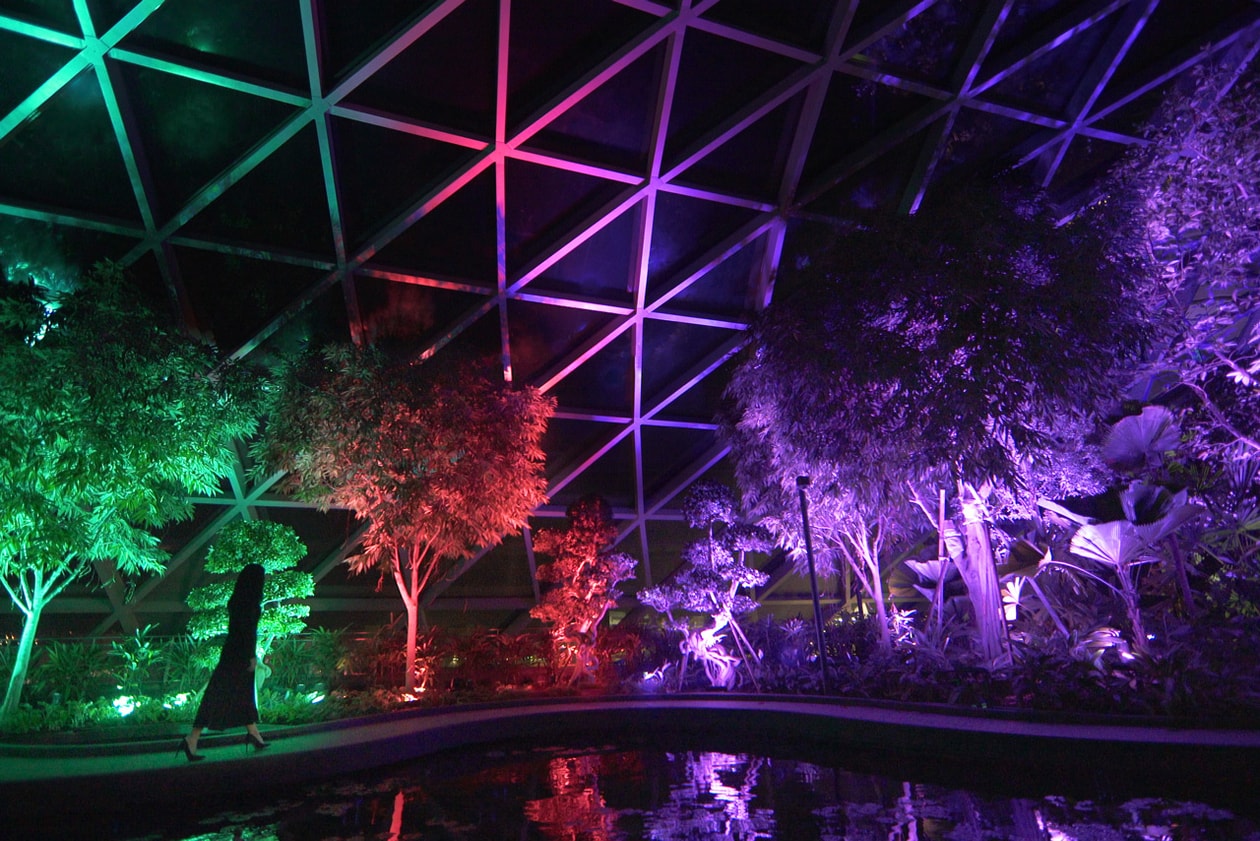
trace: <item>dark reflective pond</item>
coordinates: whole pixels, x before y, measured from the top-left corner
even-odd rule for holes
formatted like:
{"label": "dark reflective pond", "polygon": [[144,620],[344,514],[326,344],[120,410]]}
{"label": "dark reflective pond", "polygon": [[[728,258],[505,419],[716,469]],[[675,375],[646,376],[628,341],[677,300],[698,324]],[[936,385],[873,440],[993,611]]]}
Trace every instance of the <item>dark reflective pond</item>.
{"label": "dark reflective pond", "polygon": [[[827,841],[1131,841],[1260,841],[1260,829],[1252,820],[1209,805],[1164,798],[1129,798],[1112,802],[1069,799],[1050,792],[1034,797],[997,797],[945,786],[856,773],[811,762],[695,750],[682,752],[605,747],[488,750],[476,756],[447,754],[383,772],[291,791],[266,804],[243,811],[156,820],[149,828],[113,826],[108,838],[178,841],[366,841],[370,839],[554,839],[568,841],[744,839],[823,839]],[[107,827],[98,827],[91,837],[102,837]]]}

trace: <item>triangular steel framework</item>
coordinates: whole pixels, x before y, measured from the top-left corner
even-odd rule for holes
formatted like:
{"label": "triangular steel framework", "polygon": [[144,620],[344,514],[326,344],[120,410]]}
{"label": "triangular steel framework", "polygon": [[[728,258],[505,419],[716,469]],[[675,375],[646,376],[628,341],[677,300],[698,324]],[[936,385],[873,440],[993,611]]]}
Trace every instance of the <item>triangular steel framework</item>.
{"label": "triangular steel framework", "polygon": [[[464,343],[497,351],[505,380],[535,384],[561,400],[547,452],[551,502],[533,521],[558,524],[569,501],[594,490],[613,501],[625,548],[643,561],[632,591],[668,576],[686,535],[676,500],[696,479],[729,476],[714,419],[716,400],[752,317],[772,300],[777,266],[792,258],[792,222],[841,218],[848,208],[881,204],[911,213],[941,185],[1001,162],[1031,167],[1044,188],[1070,203],[1129,146],[1159,97],[1199,62],[1252,54],[1260,34],[1260,4],[1246,0],[784,0],[442,0],[369,9],[348,0],[301,0],[261,7],[243,0],[140,0],[133,2],[0,2],[0,263],[54,270],[114,258],[167,298],[187,329],[239,357],[263,356],[310,336],[366,342],[387,334],[419,361]],[[166,536],[174,559],[166,577],[70,593],[50,609],[70,629],[101,634],[179,618],[205,548],[222,525],[238,517],[292,518],[312,549],[315,622],[398,609],[388,592],[375,597],[368,581],[345,580],[340,562],[362,533],[343,511],[322,515],[246,480],[245,461],[218,496],[195,500],[199,517]],[[538,596],[529,532],[467,562],[427,594],[427,613],[515,629]],[[87,152],[69,136],[92,120],[110,141]],[[774,598],[790,608],[800,602],[780,581]]]}

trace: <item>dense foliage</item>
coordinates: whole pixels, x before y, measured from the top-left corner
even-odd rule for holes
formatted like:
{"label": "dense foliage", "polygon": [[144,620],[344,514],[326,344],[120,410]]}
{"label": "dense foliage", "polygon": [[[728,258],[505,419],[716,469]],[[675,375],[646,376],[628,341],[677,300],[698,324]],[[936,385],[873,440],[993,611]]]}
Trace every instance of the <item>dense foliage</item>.
{"label": "dense foliage", "polygon": [[25,618],[22,639],[0,719],[17,709],[41,612],[71,581],[98,566],[109,575],[160,572],[166,556],[154,529],[192,514],[189,494],[212,494],[237,462],[232,443],[256,431],[255,382],[241,370],[217,363],[212,351],[183,335],[151,310],[115,265],[99,265],[80,279],[72,293],[55,295],[33,284],[5,284],[0,312],[0,572],[4,588]]}
{"label": "dense foliage", "polygon": [[[366,523],[361,552],[346,560],[354,572],[374,571],[395,582],[408,616],[407,662],[414,665],[421,593],[430,582],[445,573],[452,562],[469,557],[523,527],[534,508],[546,501],[541,441],[555,402],[532,388],[509,388],[470,362],[458,365],[391,366],[381,353],[332,345],[291,363],[270,409],[266,436],[256,451],[267,468],[286,471],[285,490],[324,506],[346,506]],[[415,686],[414,669],[408,668],[403,683],[408,691]]]}

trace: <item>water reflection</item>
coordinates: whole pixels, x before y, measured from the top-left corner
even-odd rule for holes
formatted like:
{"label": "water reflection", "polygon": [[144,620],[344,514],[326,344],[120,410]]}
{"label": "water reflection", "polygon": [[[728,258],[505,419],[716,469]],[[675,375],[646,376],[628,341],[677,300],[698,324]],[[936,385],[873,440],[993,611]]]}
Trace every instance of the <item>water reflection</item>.
{"label": "water reflection", "polygon": [[1251,821],[1202,804],[1156,799],[1136,799],[1115,803],[1070,800],[1054,796],[1014,799],[851,772],[805,762],[714,752],[673,753],[605,748],[594,750],[557,749],[505,751],[475,760],[466,756],[423,761],[386,777],[357,779],[318,786],[269,807],[265,812],[222,814],[201,820],[196,826],[124,837],[149,841],[290,841],[295,838],[346,841],[430,839],[549,839],[555,841],[619,841],[623,839],[753,841],[757,839],[817,839],[833,841],[1260,841],[1260,833]]}

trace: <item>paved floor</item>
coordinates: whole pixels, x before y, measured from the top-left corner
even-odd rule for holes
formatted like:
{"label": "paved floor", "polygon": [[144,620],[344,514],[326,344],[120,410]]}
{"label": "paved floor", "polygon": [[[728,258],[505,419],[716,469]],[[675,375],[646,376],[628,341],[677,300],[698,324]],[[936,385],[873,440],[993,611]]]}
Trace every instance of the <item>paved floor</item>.
{"label": "paved floor", "polygon": [[1254,805],[1254,780],[1260,768],[1260,730],[1207,730],[1058,721],[1017,716],[968,715],[913,708],[837,703],[796,697],[673,697],[574,699],[402,712],[345,722],[262,730],[272,744],[266,751],[245,753],[243,732],[203,737],[204,762],[190,763],[175,753],[177,739],[143,740],[86,745],[0,745],[0,812],[1,826],[20,826],[38,816],[58,817],[107,813],[256,792],[383,767],[450,749],[510,741],[561,742],[579,738],[654,739],[663,744],[687,738],[725,744],[725,749],[802,751],[878,772],[917,763],[928,773],[946,774],[959,785],[1014,785],[1019,779],[1095,785],[1139,784],[1192,799],[1203,793]]}

